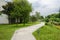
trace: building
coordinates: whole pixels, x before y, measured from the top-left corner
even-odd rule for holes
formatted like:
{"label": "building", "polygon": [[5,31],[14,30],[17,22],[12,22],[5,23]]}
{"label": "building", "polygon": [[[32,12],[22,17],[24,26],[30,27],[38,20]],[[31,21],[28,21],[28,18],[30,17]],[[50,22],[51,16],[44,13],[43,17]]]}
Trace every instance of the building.
{"label": "building", "polygon": [[[8,24],[9,23],[8,20],[8,16],[4,14],[1,14],[0,17],[0,24]],[[0,0],[0,11],[5,10],[1,7],[7,3],[5,0]]]}

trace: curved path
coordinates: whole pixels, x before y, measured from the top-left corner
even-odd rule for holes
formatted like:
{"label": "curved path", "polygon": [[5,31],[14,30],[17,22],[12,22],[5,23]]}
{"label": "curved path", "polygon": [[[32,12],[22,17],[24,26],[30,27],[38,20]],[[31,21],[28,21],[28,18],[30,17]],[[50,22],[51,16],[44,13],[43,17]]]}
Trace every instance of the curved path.
{"label": "curved path", "polygon": [[11,40],[36,40],[32,34],[32,33],[38,29],[39,28],[45,25],[45,24],[46,23],[42,22],[39,24],[35,25],[24,28],[22,28],[16,31],[13,36]]}

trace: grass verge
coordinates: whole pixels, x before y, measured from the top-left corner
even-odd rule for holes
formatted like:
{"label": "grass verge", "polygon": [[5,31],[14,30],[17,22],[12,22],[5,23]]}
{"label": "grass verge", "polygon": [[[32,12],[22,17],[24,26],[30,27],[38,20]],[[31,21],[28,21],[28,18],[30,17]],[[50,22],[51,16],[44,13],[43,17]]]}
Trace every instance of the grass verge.
{"label": "grass verge", "polygon": [[14,31],[20,28],[30,26],[36,24],[38,24],[38,22],[33,22],[35,23],[28,23],[24,25],[22,24],[18,24],[18,27],[16,27],[16,24],[8,25],[0,25],[0,40],[11,40],[12,34],[13,36]]}
{"label": "grass verge", "polygon": [[35,36],[36,40],[60,40],[60,27],[59,29],[60,26],[56,27],[58,26],[52,25],[45,25],[44,27],[40,28],[32,34]]}

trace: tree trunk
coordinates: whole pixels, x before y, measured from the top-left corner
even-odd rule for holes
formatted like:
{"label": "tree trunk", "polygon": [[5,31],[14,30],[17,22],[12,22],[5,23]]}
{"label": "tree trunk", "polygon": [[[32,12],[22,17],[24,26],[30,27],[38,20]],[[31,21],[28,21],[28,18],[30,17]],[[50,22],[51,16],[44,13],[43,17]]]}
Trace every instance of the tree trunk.
{"label": "tree trunk", "polygon": [[8,15],[8,19],[10,25],[11,23],[11,19]]}
{"label": "tree trunk", "polygon": [[23,21],[24,27],[25,25],[25,17]]}
{"label": "tree trunk", "polygon": [[18,17],[16,20],[16,25],[18,28]]}

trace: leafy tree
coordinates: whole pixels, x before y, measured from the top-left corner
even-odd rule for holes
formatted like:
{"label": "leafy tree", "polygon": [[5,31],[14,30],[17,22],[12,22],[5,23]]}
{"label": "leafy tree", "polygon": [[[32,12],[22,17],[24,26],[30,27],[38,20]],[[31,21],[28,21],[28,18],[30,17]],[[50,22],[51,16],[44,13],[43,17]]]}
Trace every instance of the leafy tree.
{"label": "leafy tree", "polygon": [[34,15],[32,15],[30,19],[32,22],[36,22],[37,21],[37,17]]}
{"label": "leafy tree", "polygon": [[[14,22],[10,20],[13,19],[11,16],[12,16],[12,13],[10,12],[12,12],[14,8],[14,4],[11,2],[9,2],[5,5],[1,7],[5,10],[1,10],[3,11],[1,12],[7,15],[8,15],[9,22],[11,25],[11,22]],[[14,18],[14,19],[15,19],[16,18]]]}
{"label": "leafy tree", "polygon": [[50,22],[56,24],[58,24],[59,26],[60,22],[60,16],[59,15],[60,13],[56,13],[58,14],[52,14],[47,16],[45,19],[46,22]]}
{"label": "leafy tree", "polygon": [[1,12],[0,10],[0,14],[1,16]]}
{"label": "leafy tree", "polygon": [[60,8],[59,11],[58,17],[60,18]]}
{"label": "leafy tree", "polygon": [[[7,4],[3,6],[4,10],[2,11],[3,13],[8,15],[9,16],[9,20],[12,19],[14,19],[18,24],[19,20],[23,22],[25,24],[27,22],[28,22],[30,14],[30,13],[32,10],[31,4],[26,0],[17,0],[19,1],[16,0],[12,2],[8,2]],[[10,22],[11,22],[11,21],[10,20]]]}
{"label": "leafy tree", "polygon": [[36,14],[35,14],[38,20],[41,18],[40,13],[41,12],[36,12]]}
{"label": "leafy tree", "polygon": [[40,15],[40,12],[36,12],[35,16],[36,16],[38,21],[43,21],[44,19],[44,17]]}
{"label": "leafy tree", "polygon": [[[30,12],[32,11],[32,7],[31,7],[31,4],[27,0],[16,0],[14,2],[15,3],[15,9],[14,10],[17,15],[17,18],[22,17],[23,20],[22,20],[24,24],[29,21]],[[16,2],[15,2],[16,1]],[[19,13],[20,13],[20,14]],[[18,16],[19,15],[19,16]]]}
{"label": "leafy tree", "polygon": [[40,19],[44,19],[44,17],[42,16],[40,16]]}

